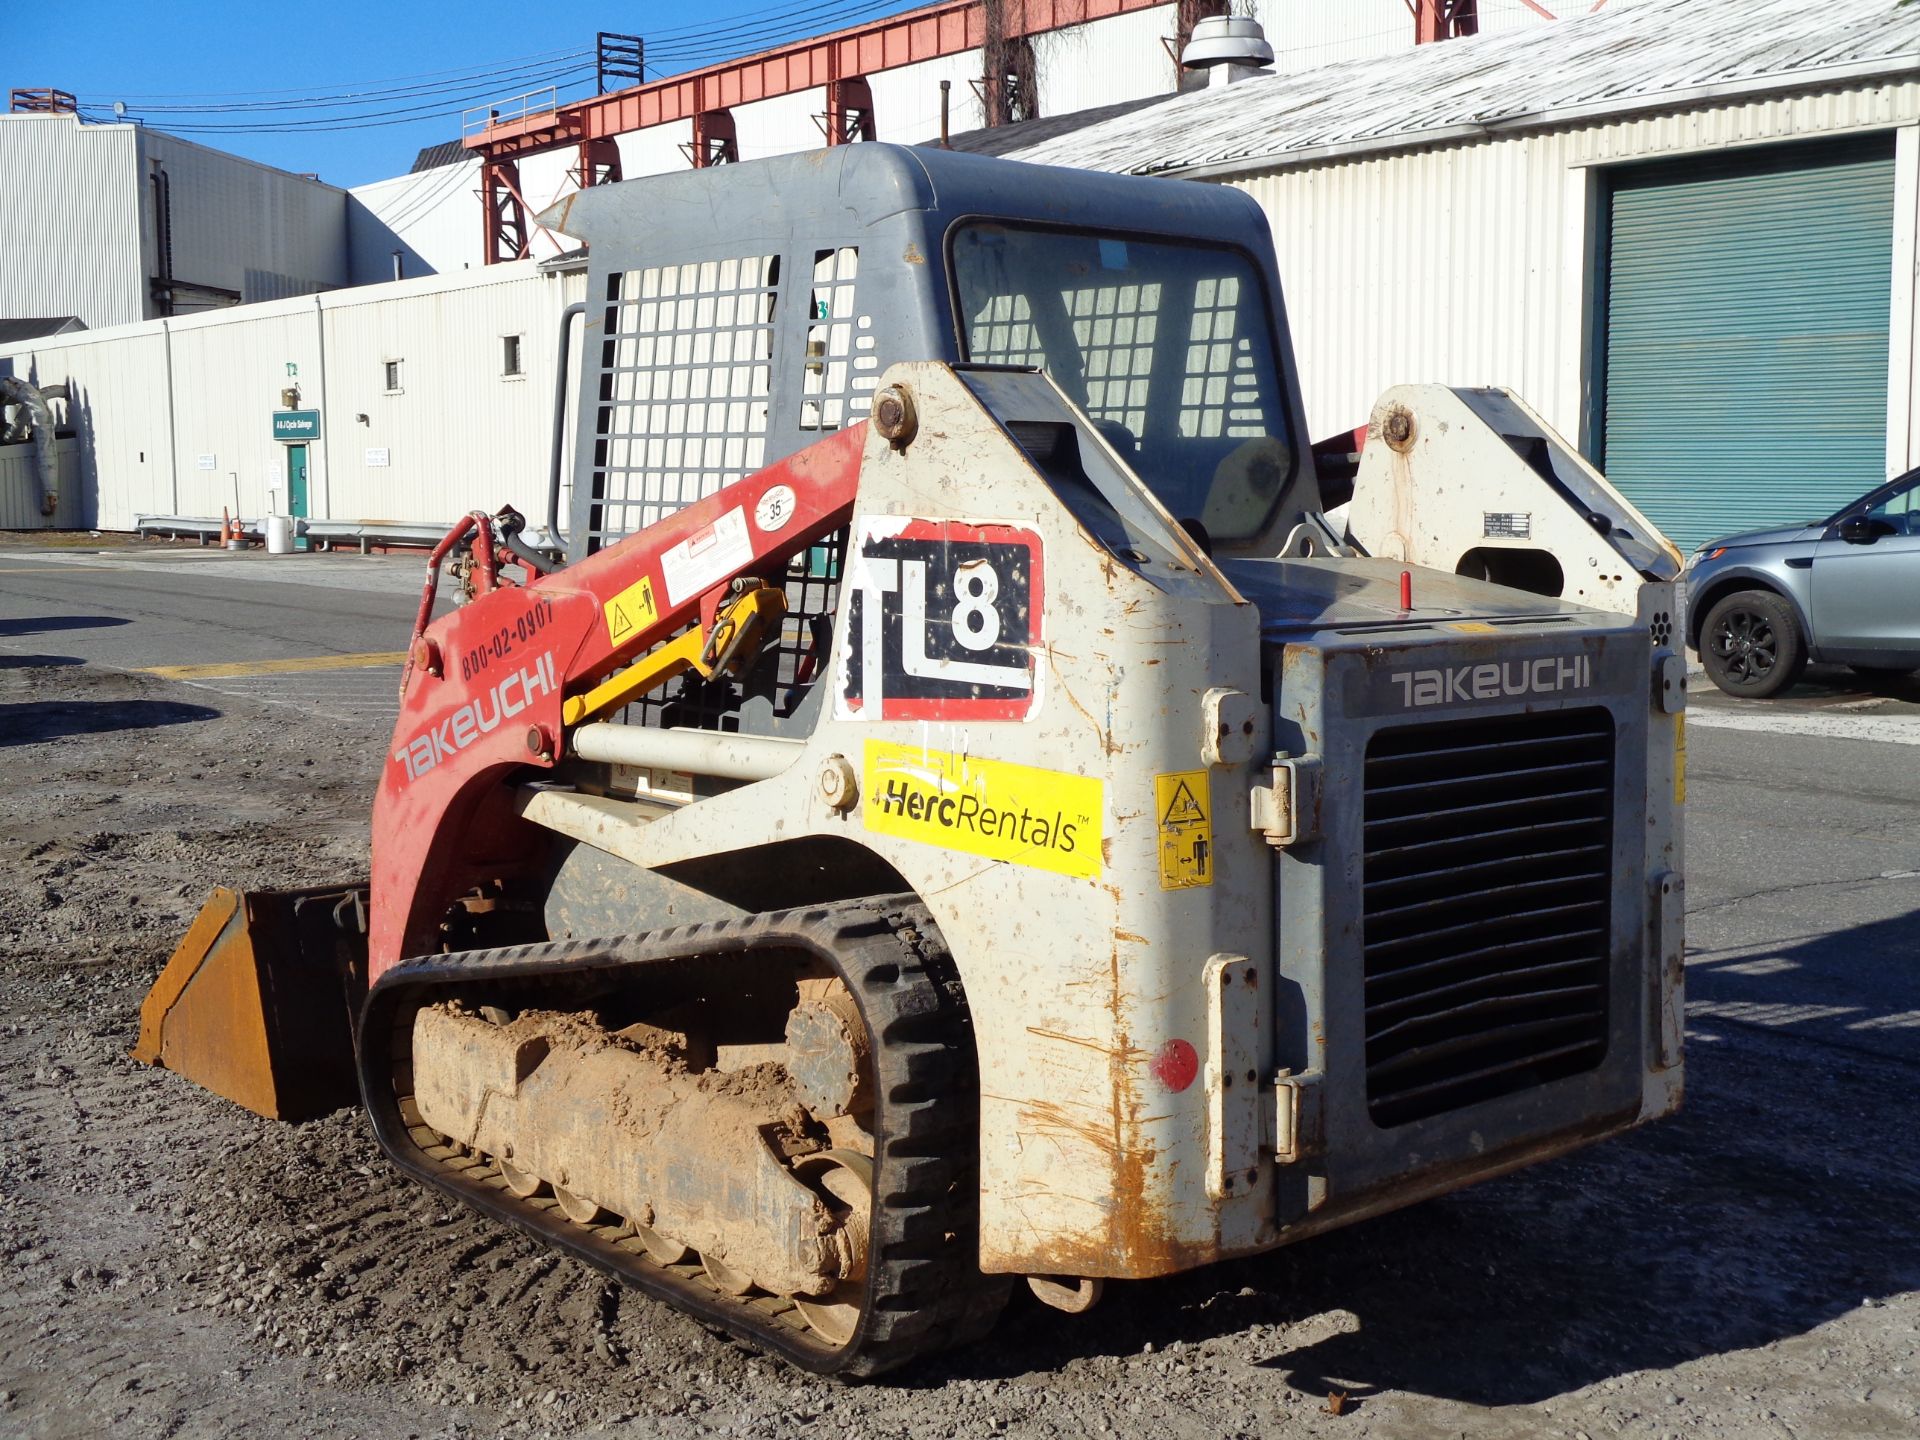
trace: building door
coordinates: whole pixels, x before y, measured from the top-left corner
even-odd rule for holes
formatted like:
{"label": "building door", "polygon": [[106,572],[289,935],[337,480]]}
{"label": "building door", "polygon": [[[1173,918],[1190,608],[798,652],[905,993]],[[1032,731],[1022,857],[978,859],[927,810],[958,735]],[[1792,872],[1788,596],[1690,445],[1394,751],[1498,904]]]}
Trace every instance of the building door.
{"label": "building door", "polygon": [[[308,516],[308,459],[309,447],[305,444],[291,444],[286,447],[288,514],[297,520]],[[299,534],[296,526],[295,548],[301,550],[309,548],[306,537]]]}
{"label": "building door", "polygon": [[1727,533],[1821,519],[1886,479],[1893,210],[1893,141],[1891,133],[1851,140],[1775,147],[1623,168],[1612,175],[1604,267],[1603,385],[1598,436],[1608,478],[1685,550]]}

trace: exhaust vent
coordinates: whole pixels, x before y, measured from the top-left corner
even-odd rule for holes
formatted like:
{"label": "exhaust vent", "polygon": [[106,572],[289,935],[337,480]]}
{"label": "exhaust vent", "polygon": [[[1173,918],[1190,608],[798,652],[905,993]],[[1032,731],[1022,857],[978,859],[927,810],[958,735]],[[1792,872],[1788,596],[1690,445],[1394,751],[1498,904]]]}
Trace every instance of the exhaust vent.
{"label": "exhaust vent", "polygon": [[1608,1016],[1614,732],[1608,712],[1593,709],[1383,730],[1369,743],[1364,770],[1363,939],[1368,1107],[1375,1124],[1391,1127],[1594,1069],[1604,1056]]}
{"label": "exhaust vent", "polygon": [[1208,84],[1223,84],[1260,75],[1275,62],[1275,53],[1258,21],[1243,17],[1217,16],[1200,20],[1194,26],[1188,44],[1179,57],[1184,70],[1206,72]]}

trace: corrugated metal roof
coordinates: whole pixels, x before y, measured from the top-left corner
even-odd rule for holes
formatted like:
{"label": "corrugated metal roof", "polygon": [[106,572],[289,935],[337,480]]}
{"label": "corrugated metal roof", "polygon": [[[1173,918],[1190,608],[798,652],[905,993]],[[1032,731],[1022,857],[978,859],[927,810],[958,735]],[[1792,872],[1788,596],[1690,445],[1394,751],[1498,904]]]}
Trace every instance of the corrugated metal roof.
{"label": "corrugated metal roof", "polygon": [[409,172],[413,174],[463,162],[474,153],[466,149],[460,138],[422,147],[418,152]]}
{"label": "corrugated metal roof", "polygon": [[1146,174],[1248,171],[1356,150],[1404,147],[1566,119],[1600,118],[1696,96],[1769,93],[1820,83],[1912,72],[1920,65],[1920,7],[1891,0],[1618,0],[1600,12],[1525,31],[1452,40],[1405,52],[1206,90],[1022,149],[1016,158],[1036,162]]}
{"label": "corrugated metal roof", "polygon": [[[993,127],[981,128],[950,135],[949,149],[989,155],[1014,155],[1038,144],[1173,99],[1172,94],[1156,95]],[[940,148],[939,140],[935,138],[918,142],[923,147]]]}
{"label": "corrugated metal roof", "polygon": [[85,331],[88,326],[77,316],[57,316],[53,317],[40,317],[0,318],[0,347],[47,336]]}

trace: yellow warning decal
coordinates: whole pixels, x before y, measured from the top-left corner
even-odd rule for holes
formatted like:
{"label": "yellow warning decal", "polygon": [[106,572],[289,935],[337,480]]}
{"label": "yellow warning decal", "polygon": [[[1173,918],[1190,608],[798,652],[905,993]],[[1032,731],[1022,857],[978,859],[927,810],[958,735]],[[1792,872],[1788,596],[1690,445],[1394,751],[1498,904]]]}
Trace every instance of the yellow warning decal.
{"label": "yellow warning decal", "polygon": [[637,633],[653,625],[658,617],[650,578],[643,577],[605,603],[604,612],[611,643],[618,645],[635,637]]}
{"label": "yellow warning decal", "polygon": [[1205,770],[1162,774],[1155,776],[1155,812],[1158,818],[1161,887],[1165,889],[1201,887],[1213,884],[1213,856],[1209,773]]}
{"label": "yellow warning decal", "polygon": [[1482,622],[1467,621],[1450,623],[1445,627],[1459,633],[1476,634],[1495,634],[1500,633],[1498,627]]}
{"label": "yellow warning decal", "polygon": [[865,744],[862,790],[864,823],[868,830],[1079,878],[1094,878],[1102,869],[1103,784],[1097,779],[1011,763],[874,740]]}
{"label": "yellow warning decal", "polygon": [[1686,775],[1687,743],[1686,718],[1684,711],[1675,714],[1674,797],[1676,805],[1684,805],[1686,801]]}

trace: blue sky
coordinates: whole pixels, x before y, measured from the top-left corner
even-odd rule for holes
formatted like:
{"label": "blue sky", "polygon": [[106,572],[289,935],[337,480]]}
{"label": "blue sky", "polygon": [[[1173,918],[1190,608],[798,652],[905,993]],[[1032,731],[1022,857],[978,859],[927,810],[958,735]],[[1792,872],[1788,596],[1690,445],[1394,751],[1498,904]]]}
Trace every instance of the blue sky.
{"label": "blue sky", "polygon": [[129,116],[190,139],[344,186],[407,172],[419,147],[459,136],[462,112],[554,82],[564,98],[592,94],[595,32],[639,34],[648,41],[648,79],[914,7],[905,0],[651,0],[590,4],[582,0],[542,0],[519,6],[472,4],[460,7],[344,0],[326,6],[290,7],[217,0],[181,5],[95,0],[81,7],[22,9],[12,17],[0,64],[7,87],[56,87],[76,94],[87,117],[111,121],[115,99],[126,101]]}

